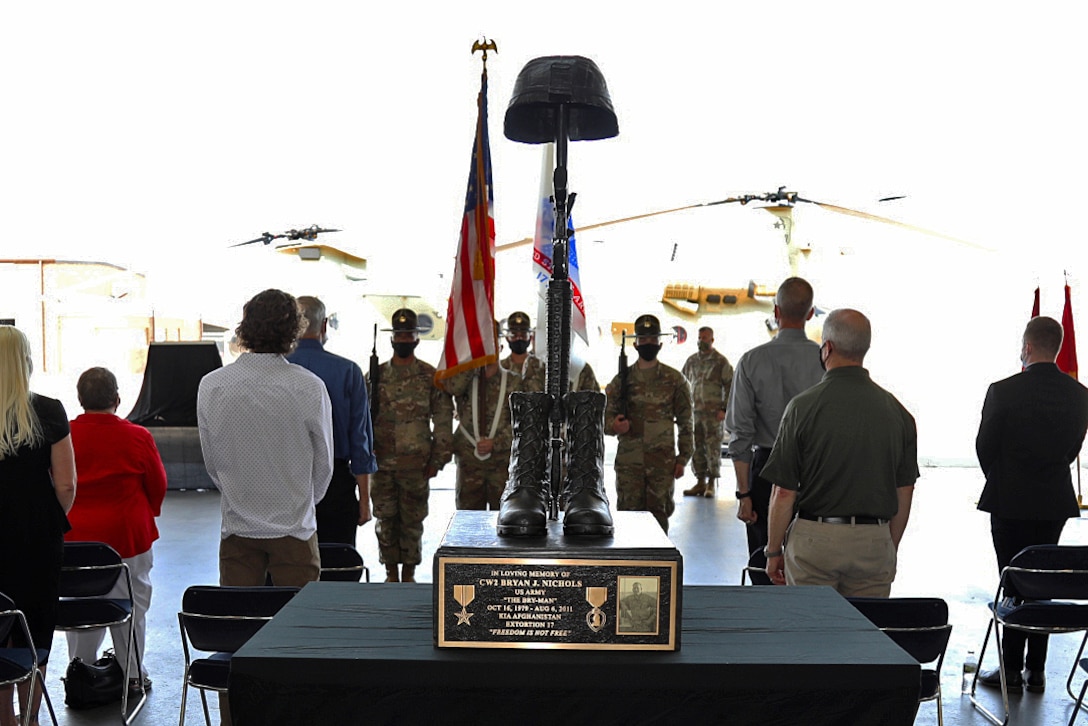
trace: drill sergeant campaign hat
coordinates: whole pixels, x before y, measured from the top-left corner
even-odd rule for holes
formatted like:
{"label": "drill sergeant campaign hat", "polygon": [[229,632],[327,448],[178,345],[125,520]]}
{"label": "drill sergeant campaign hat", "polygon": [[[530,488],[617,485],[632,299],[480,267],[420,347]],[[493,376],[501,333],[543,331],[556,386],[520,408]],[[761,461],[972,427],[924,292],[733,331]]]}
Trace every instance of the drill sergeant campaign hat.
{"label": "drill sergeant campaign hat", "polygon": [[634,326],[634,337],[656,337],[660,338],[662,334],[660,322],[654,315],[647,314],[643,314],[636,319]]}
{"label": "drill sergeant campaign hat", "polygon": [[531,332],[531,326],[529,316],[525,313],[520,311],[516,311],[507,318],[506,325],[508,333],[517,332]]}
{"label": "drill sergeant campaign hat", "polygon": [[392,328],[387,330],[395,333],[406,332],[419,333],[418,321],[417,314],[412,310],[405,307],[394,312],[391,318]]}

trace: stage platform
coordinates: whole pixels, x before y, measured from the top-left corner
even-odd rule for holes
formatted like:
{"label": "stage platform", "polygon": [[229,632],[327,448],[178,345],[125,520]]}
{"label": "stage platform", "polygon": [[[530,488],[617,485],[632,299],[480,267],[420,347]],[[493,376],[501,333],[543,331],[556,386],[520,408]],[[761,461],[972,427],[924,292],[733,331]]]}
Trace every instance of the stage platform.
{"label": "stage platform", "polygon": [[311,584],[233,657],[230,696],[235,726],[254,726],[275,723],[456,723],[577,724],[581,723],[912,724],[917,710],[919,666],[830,588],[685,587],[682,648],[679,652],[436,649],[432,637],[432,586],[424,584],[387,587],[321,582]]}

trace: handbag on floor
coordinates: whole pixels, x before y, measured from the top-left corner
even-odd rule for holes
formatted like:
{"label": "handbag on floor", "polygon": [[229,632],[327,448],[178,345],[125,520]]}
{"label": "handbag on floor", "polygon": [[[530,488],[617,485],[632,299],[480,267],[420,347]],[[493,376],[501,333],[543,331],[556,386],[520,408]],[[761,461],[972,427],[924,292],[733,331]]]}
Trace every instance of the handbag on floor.
{"label": "handbag on floor", "polygon": [[112,650],[107,650],[100,659],[90,664],[86,663],[79,657],[73,658],[69,664],[64,679],[66,705],[75,709],[91,708],[120,701],[125,683],[125,677],[123,669]]}

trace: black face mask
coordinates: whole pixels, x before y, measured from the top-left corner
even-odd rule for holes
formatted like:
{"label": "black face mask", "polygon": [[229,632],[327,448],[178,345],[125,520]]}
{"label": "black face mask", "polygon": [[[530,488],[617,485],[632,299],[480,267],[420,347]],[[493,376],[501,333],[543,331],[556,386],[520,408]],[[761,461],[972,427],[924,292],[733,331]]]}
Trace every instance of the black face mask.
{"label": "black face mask", "polygon": [[411,342],[395,342],[392,344],[396,357],[403,359],[410,358],[418,344],[418,340]]}
{"label": "black face mask", "polygon": [[641,359],[648,362],[655,360],[662,346],[661,344],[644,344],[640,345],[636,345],[635,347]]}
{"label": "black face mask", "polygon": [[826,372],[827,368],[826,367],[826,362],[823,353],[824,346],[822,344],[818,350],[818,357],[820,364],[822,370]]}
{"label": "black face mask", "polygon": [[512,353],[519,355],[526,353],[529,347],[529,340],[518,340],[508,341]]}

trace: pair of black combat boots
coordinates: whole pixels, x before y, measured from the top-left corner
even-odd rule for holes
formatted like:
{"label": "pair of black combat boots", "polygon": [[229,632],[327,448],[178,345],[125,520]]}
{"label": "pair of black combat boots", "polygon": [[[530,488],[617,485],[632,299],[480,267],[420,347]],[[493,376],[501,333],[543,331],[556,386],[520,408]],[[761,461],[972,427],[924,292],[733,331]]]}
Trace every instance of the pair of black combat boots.
{"label": "pair of black combat boots", "polygon": [[[498,534],[505,536],[544,536],[547,531],[549,486],[548,471],[550,438],[549,419],[554,401],[549,393],[514,392],[510,397],[513,437],[508,481],[501,500],[498,518]],[[567,393],[562,400],[566,416],[566,465],[560,502],[564,502],[563,526],[565,535],[607,536],[613,534],[613,521],[603,483],[604,441],[603,420],[606,398],[603,393],[592,391]]]}

